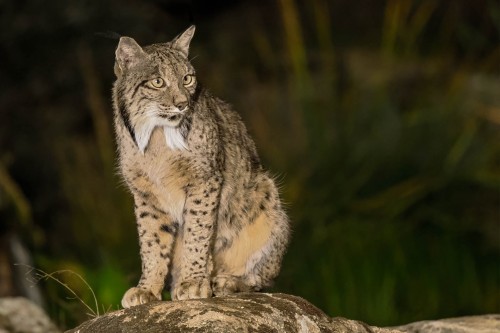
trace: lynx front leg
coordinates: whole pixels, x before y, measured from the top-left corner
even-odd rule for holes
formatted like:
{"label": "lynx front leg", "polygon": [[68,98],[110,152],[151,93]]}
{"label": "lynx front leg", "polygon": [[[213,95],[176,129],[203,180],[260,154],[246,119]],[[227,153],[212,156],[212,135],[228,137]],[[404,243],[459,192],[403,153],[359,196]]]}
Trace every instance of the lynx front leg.
{"label": "lynx front leg", "polygon": [[148,203],[142,198],[135,196],[135,210],[139,234],[140,250],[142,265],[142,273],[141,278],[137,286],[128,290],[123,297],[122,304],[124,308],[157,300],[161,300],[161,293],[163,289],[171,258],[170,257],[175,235],[177,231],[178,225],[169,214],[165,212],[154,204]]}
{"label": "lynx front leg", "polygon": [[183,255],[180,261],[180,267],[179,278],[173,287],[172,299],[179,300],[210,297],[212,293],[210,282],[211,271],[213,267],[211,253],[212,239],[216,221],[216,213],[219,199],[222,176],[216,175],[209,178],[198,186],[194,186],[189,189],[184,214],[183,237],[182,251]]}

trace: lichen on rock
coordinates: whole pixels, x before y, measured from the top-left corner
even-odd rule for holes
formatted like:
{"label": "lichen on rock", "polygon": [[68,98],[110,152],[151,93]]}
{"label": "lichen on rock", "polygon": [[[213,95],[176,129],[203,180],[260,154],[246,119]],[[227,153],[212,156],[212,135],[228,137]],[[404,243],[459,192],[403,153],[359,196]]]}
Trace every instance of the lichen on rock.
{"label": "lichen on rock", "polygon": [[189,333],[193,332],[200,333],[318,333],[491,333],[500,332],[500,315],[490,315],[466,317],[419,322],[397,327],[385,328],[371,326],[362,322],[339,317],[332,318],[307,301],[299,297],[285,294],[244,293],[227,296],[193,300],[169,302],[163,301],[154,302],[108,313],[84,323],[65,333],[130,333],[134,332],[149,333]]}
{"label": "lichen on rock", "polygon": [[106,332],[110,333],[143,332],[167,332],[171,333],[184,332],[210,333],[255,332],[317,333],[340,332],[395,332],[394,330],[384,329],[369,326],[363,323],[342,318],[331,318],[313,305],[300,297],[283,294],[249,293],[228,296],[194,300],[170,302],[154,302],[113,312],[88,321],[66,333],[89,333]]}

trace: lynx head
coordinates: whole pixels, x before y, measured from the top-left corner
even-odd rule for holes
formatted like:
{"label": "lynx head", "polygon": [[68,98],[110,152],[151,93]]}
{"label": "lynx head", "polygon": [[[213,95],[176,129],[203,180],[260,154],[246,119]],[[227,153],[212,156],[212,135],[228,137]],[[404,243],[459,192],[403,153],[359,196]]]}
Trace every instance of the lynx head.
{"label": "lynx head", "polygon": [[115,106],[125,125],[140,151],[144,153],[149,141],[152,131],[157,127],[163,127],[167,143],[172,149],[186,149],[185,139],[186,133],[186,118],[192,110],[192,104],[195,98],[197,83],[194,69],[188,59],[189,44],[194,34],[195,26],[191,27],[168,43],[155,44],[141,48],[133,38],[121,36],[116,52],[115,73],[117,77],[114,88]]}

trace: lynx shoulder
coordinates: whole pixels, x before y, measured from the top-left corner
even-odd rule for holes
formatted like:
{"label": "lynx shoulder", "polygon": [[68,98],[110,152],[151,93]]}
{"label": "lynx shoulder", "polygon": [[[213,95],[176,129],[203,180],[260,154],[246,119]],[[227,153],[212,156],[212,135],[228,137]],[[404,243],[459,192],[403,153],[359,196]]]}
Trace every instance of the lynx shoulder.
{"label": "lynx shoulder", "polygon": [[113,88],[114,118],[119,154],[120,170],[134,198],[142,264],[142,274],[137,286],[127,290],[121,303],[125,307],[160,299],[165,281],[169,280],[172,299],[179,300],[223,295],[243,291],[257,291],[269,285],[278,274],[289,236],[289,222],[280,202],[277,188],[273,180],[262,167],[255,146],[239,116],[223,101],[213,96],[198,83],[195,70],[188,59],[189,45],[196,27],[192,26],[170,42],[141,47],[130,37],[121,37],[116,52],[115,74],[117,78]]}

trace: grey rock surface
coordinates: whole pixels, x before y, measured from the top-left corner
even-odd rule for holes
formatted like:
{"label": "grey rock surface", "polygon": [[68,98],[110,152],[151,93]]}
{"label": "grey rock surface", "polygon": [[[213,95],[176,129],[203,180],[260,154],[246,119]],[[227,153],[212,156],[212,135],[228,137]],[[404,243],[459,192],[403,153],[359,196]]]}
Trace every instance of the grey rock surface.
{"label": "grey rock surface", "polygon": [[0,298],[0,333],[60,333],[59,329],[55,326],[41,308],[30,301],[22,297],[7,297],[5,298]]}
{"label": "grey rock surface", "polygon": [[500,314],[488,314],[490,315],[470,316],[429,321],[421,321],[402,326],[396,327],[396,329],[406,332],[413,333],[493,333],[500,333]]}
{"label": "grey rock surface", "polygon": [[78,327],[65,333],[130,333],[134,332],[155,333],[193,333],[234,333],[238,332],[251,333],[348,333],[400,333],[404,332],[413,333],[500,333],[500,314],[474,316],[419,322],[397,327],[385,328],[370,326],[364,323],[339,317],[331,318],[316,307],[300,297],[283,294],[246,293],[229,296],[195,300],[170,302],[154,302],[108,313],[97,318],[85,322]]}
{"label": "grey rock surface", "polygon": [[67,333],[95,333],[99,332],[116,333],[142,332],[147,333],[167,332],[171,333],[184,332],[210,333],[257,332],[315,333],[342,332],[384,333],[397,332],[397,330],[372,327],[360,322],[343,318],[331,318],[310,303],[299,297],[281,294],[247,293],[221,297],[186,301],[166,302],[154,302],[109,313],[84,323],[74,329],[67,331]]}

